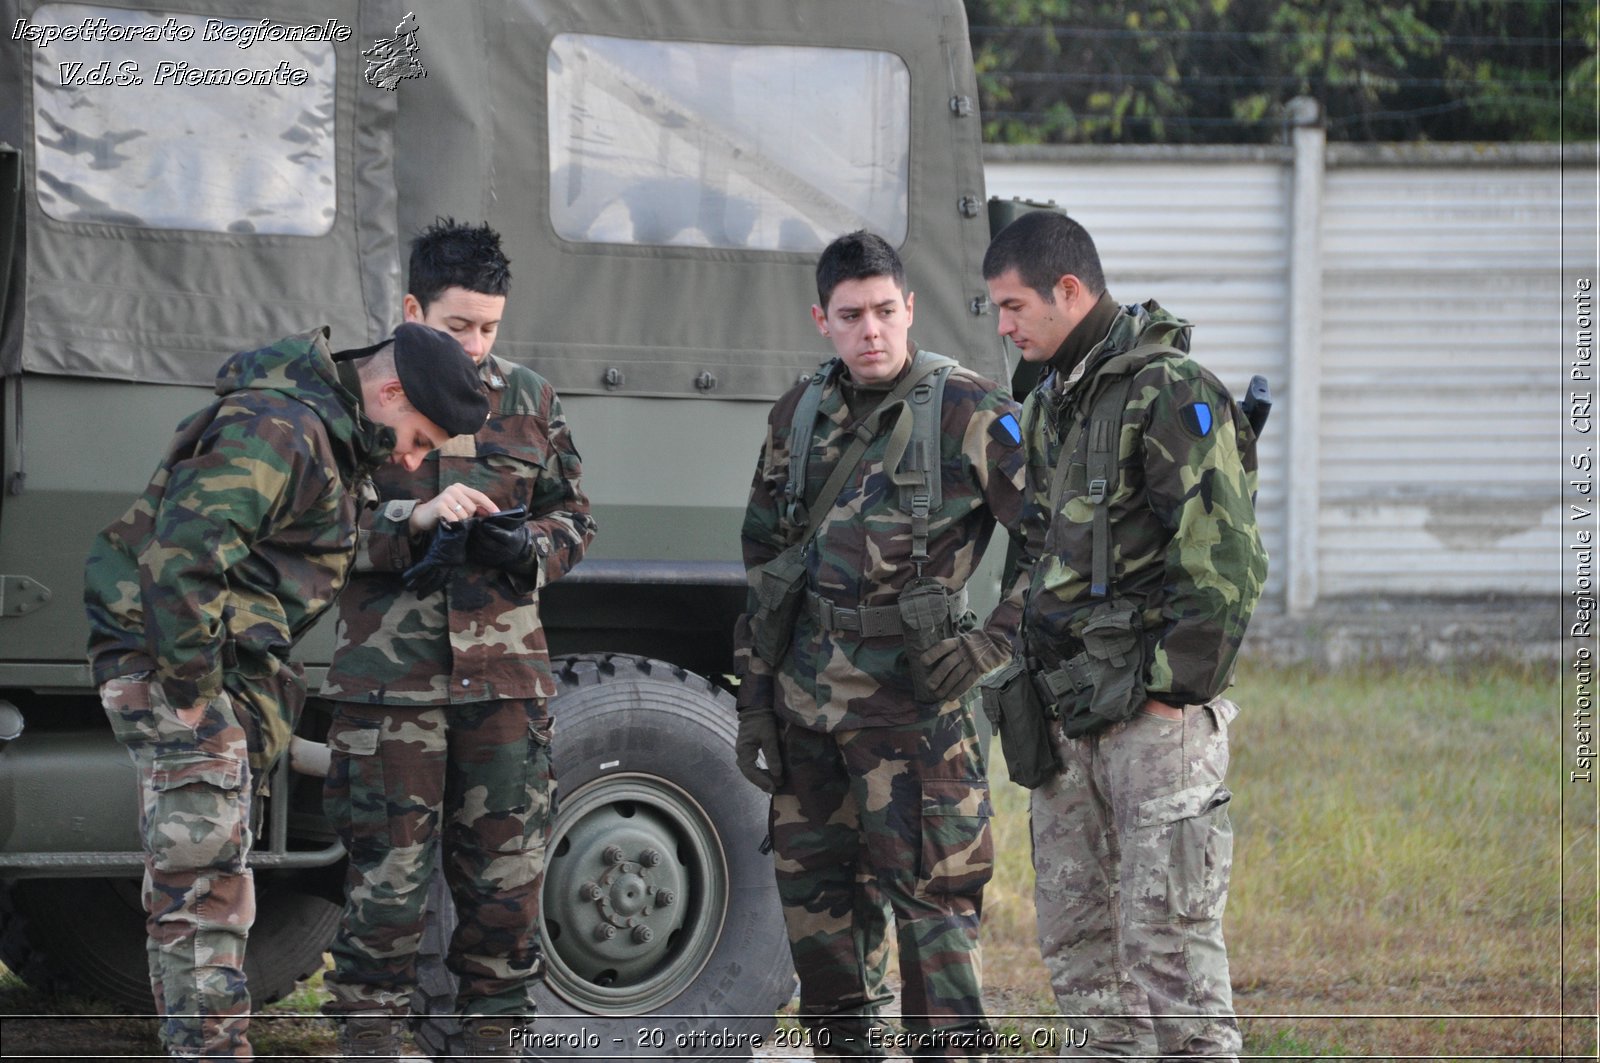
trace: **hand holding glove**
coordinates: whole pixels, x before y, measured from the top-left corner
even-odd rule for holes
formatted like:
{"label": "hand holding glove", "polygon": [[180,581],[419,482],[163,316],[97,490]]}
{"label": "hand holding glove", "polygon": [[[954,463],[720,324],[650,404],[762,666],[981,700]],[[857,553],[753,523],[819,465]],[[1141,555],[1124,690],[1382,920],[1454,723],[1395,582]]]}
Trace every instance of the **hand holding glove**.
{"label": "hand holding glove", "polygon": [[524,507],[518,507],[473,519],[466,549],[466,560],[473,565],[498,569],[520,569],[529,561],[535,549],[531,527],[526,522],[527,515]]}
{"label": "hand holding glove", "polygon": [[[736,763],[742,774],[754,785],[770,795],[783,783],[785,776],[779,740],[779,724],[775,710],[768,708],[746,708],[739,711],[736,745]],[[758,763],[758,755],[764,756],[766,767],[762,768]]]}
{"label": "hand holding glove", "polygon": [[1012,657],[1011,645],[996,639],[981,627],[934,644],[921,656],[920,662],[927,672],[929,686],[938,702],[950,700],[963,695],[986,673],[1007,663]]}
{"label": "hand holding glove", "polygon": [[441,590],[460,571],[466,560],[471,520],[451,522],[440,520],[436,526],[432,538],[423,559],[404,571],[402,578],[407,589],[420,596],[429,596]]}

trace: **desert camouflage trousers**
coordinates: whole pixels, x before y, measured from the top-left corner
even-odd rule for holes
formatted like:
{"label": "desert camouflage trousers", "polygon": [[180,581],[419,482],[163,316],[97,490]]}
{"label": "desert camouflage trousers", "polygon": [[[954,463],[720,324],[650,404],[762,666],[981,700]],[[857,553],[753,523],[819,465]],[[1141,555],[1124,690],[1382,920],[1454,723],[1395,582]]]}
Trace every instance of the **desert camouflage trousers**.
{"label": "desert camouflage trousers", "polygon": [[994,868],[989,791],[972,714],[963,708],[908,725],[822,733],[787,724],[782,735],[785,781],[773,797],[770,824],[778,886],[800,989],[800,1021],[810,1030],[828,1030],[829,1043],[817,1055],[883,1056],[868,1044],[868,1031],[879,1026],[879,1008],[893,997],[885,988],[888,919],[895,921],[903,986],[902,1023],[910,1034],[983,1029],[978,935],[982,892]]}
{"label": "desert camouflage trousers", "polygon": [[350,855],[344,915],[331,950],[335,967],[324,980],[334,999],[324,1009],[333,1014],[380,1011],[405,1014],[416,982],[417,951],[423,934],[428,887],[442,851],[443,870],[458,916],[445,963],[459,977],[458,1009],[465,1015],[529,1015],[534,1011],[530,984],[544,970],[538,942],[539,906],[553,795],[550,717],[543,699],[504,700],[422,708],[336,703],[328,742],[333,757],[323,803]]}
{"label": "desert camouflage trousers", "polygon": [[260,747],[260,724],[227,692],[210,700],[193,728],[180,720],[157,685],[141,679],[119,678],[102,685],[101,700],[118,740],[128,748],[137,774],[145,865],[143,900],[147,916],[147,949],[153,997],[163,1043],[171,1055],[182,1058],[253,1058],[247,1032],[250,1001],[243,968],[247,935],[255,916],[254,884],[246,863],[251,841],[252,776],[249,756]]}
{"label": "desert camouflage trousers", "polygon": [[1241,1046],[1221,925],[1231,868],[1232,836],[1224,778],[1229,758],[1227,730],[1238,708],[1222,697],[1204,706],[1188,706],[1181,721],[1143,712],[1089,736],[1071,740],[1052,728],[1062,771],[1031,795],[1031,818],[1039,942],[1061,1014],[1084,1019],[1090,1035],[1079,1056],[1235,1056]]}

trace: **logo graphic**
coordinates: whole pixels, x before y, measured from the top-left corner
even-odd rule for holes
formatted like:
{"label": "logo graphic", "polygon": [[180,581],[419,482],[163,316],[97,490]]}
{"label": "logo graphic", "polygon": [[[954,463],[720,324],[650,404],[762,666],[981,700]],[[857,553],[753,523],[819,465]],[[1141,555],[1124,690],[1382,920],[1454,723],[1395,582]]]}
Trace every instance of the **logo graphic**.
{"label": "logo graphic", "polygon": [[377,41],[361,53],[367,61],[364,77],[367,84],[394,92],[401,80],[428,76],[419,59],[418,23],[414,13],[408,12],[396,29],[394,37]]}
{"label": "logo graphic", "polygon": [[1193,435],[1199,438],[1204,438],[1212,428],[1213,422],[1212,412],[1208,403],[1201,401],[1196,401],[1182,408],[1180,412],[1180,418],[1185,428]]}

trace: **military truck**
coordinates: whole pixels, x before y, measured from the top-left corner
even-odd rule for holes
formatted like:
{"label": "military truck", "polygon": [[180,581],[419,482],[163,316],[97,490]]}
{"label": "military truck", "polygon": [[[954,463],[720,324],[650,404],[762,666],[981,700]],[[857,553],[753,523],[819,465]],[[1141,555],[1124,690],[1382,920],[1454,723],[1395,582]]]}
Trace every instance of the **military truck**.
{"label": "military truck", "polygon": [[[763,1030],[794,987],[764,838],[767,803],[734,769],[730,631],[746,594],[737,533],[769,402],[830,354],[808,317],[815,255],[834,235],[865,226],[901,248],[917,295],[915,339],[1001,380],[1007,366],[984,305],[979,265],[988,236],[975,88],[963,5],[952,0],[450,0],[413,11],[390,0],[165,0],[160,4],[3,0],[0,80],[0,738],[0,961],[37,988],[83,993],[148,1012],[132,767],[109,733],[83,658],[82,564],[91,536],[138,494],[178,420],[206,403],[217,367],[229,353],[326,323],[338,348],[373,343],[398,323],[406,240],[438,216],[487,221],[503,234],[516,280],[495,352],[538,369],[563,395],[600,531],[588,558],[542,597],[563,688],[554,706],[560,798],[544,891],[542,1029],[599,1035],[605,1054],[716,1055],[706,1030]],[[272,1001],[319,965],[338,916],[344,855],[319,810],[320,781],[278,768],[253,852],[260,911],[248,950],[256,1001]],[[676,902],[631,925],[607,898],[625,878],[673,891]],[[316,688],[333,642],[326,624],[296,648]],[[428,1007],[448,1013],[452,987],[433,972]],[[301,729],[314,742],[326,717],[312,706]]]}

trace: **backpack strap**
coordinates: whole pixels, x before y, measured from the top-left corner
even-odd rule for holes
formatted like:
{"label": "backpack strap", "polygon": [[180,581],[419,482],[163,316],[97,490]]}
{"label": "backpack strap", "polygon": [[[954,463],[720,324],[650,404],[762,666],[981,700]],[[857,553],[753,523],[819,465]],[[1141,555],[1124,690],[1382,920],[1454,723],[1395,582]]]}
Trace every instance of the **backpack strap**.
{"label": "backpack strap", "polygon": [[1109,500],[1119,480],[1119,456],[1122,419],[1135,375],[1133,370],[1118,377],[1097,395],[1088,423],[1088,446],[1086,458],[1086,496],[1094,507],[1092,523],[1091,597],[1108,598],[1111,579],[1109,513]]}
{"label": "backpack strap", "polygon": [[1082,446],[1086,471],[1085,496],[1094,507],[1091,530],[1091,596],[1098,599],[1110,597],[1112,578],[1109,504],[1120,483],[1119,455],[1121,428],[1136,373],[1157,358],[1185,354],[1181,349],[1161,343],[1143,344],[1110,358],[1096,370],[1090,393],[1089,416],[1073,423],[1057,458],[1048,503],[1049,525],[1040,560],[1053,554],[1058,510],[1067,487],[1068,473]]}
{"label": "backpack strap", "polygon": [[788,466],[784,494],[786,505],[785,515],[791,524],[803,524],[805,515],[805,495],[808,463],[807,458],[824,389],[829,382],[837,377],[843,369],[843,361],[836,357],[820,367],[812,374],[795,410],[788,431]]}
{"label": "backpack strap", "polygon": [[[919,352],[909,371],[874,411],[855,427],[853,440],[843,454],[810,508],[803,532],[796,542],[807,541],[819,527],[823,517],[831,509],[848,478],[859,464],[890,413],[896,413],[895,433],[899,432],[905,400],[922,381],[944,367],[955,363],[936,355],[924,356]],[[789,453],[789,477],[785,490],[795,483],[795,467],[805,465],[812,438],[807,432],[798,450],[791,446]],[[788,502],[790,515],[805,511],[803,496],[797,496]],[[797,425],[806,423],[797,417],[790,430],[791,442],[798,437]],[[820,403],[821,384],[815,377],[808,387],[808,395],[814,387]],[[813,407],[810,420],[813,432],[817,407]],[[837,373],[831,365],[826,373]],[[806,404],[806,396],[802,395],[801,405]],[[926,548],[926,535],[924,531],[924,552]],[[891,434],[891,445],[896,437]]]}
{"label": "backpack strap", "polygon": [[930,559],[928,552],[931,513],[942,507],[941,433],[943,392],[950,373],[957,364],[954,360],[927,351],[918,351],[919,365],[924,359],[933,366],[930,379],[913,388],[902,404],[910,407],[911,416],[906,431],[900,429],[907,419],[901,416],[885,452],[885,468],[891,470],[891,482],[899,488],[899,508],[911,516],[912,545],[911,558],[920,579],[923,565]]}

